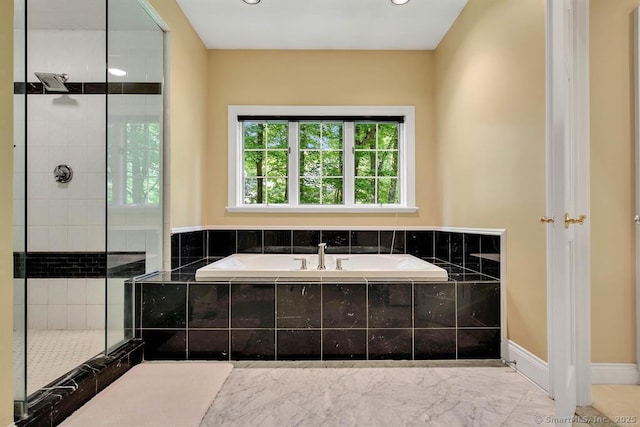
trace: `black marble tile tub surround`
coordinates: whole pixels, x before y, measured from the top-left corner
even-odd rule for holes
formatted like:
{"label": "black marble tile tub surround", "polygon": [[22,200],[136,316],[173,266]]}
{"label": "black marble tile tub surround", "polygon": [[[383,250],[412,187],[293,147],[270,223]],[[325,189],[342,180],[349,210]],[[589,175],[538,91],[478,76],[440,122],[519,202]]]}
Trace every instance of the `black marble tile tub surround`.
{"label": "black marble tile tub surround", "polygon": [[285,328],[299,329],[304,328],[321,328],[321,305],[322,291],[320,283],[285,283],[277,285],[277,321],[278,327]]}
{"label": "black marble tile tub surround", "polygon": [[230,285],[226,284],[202,284],[202,285],[190,287],[188,298],[188,310],[189,314],[188,323],[188,327],[192,329],[213,328],[229,328],[229,322],[230,290]]}
{"label": "black marble tile tub surround", "polygon": [[[210,230],[205,232],[201,232],[202,234],[207,236],[208,244],[208,251],[207,256],[222,256],[224,257],[233,254],[237,252],[236,243],[236,230]],[[177,235],[181,234],[174,234],[172,237]]]}
{"label": "black marble tile tub surround", "polygon": [[142,291],[144,295],[141,307],[141,328],[148,329],[186,328],[186,312],[187,308],[186,304],[187,288],[186,284],[175,284],[171,283],[163,284],[150,284],[142,283]]}
{"label": "black marble tile tub surround", "polygon": [[135,305],[142,314],[136,324],[136,336],[145,339],[145,360],[312,360],[445,359],[498,358],[500,345],[500,285],[498,281],[472,282],[418,282],[400,279],[375,282],[356,279],[333,283],[248,279],[213,282],[157,282],[158,278],[150,278],[137,284],[140,302]]}
{"label": "black marble tile tub surround", "polygon": [[321,233],[321,241],[327,244],[326,249],[326,253],[331,254],[349,254],[350,236],[349,231],[345,230],[336,231],[324,230]]}
{"label": "black marble tile tub surround", "polygon": [[264,253],[284,254],[288,254],[292,253],[292,230],[264,230]]}
{"label": "black marble tile tub surround", "polygon": [[385,283],[381,284],[377,283],[368,284],[368,326],[371,328],[412,328],[412,286],[409,281],[408,283]]}
{"label": "black marble tile tub surround", "polygon": [[48,427],[60,424],[65,419],[134,366],[142,362],[143,358],[143,343],[139,340],[132,340],[112,352],[109,357],[98,356],[90,360],[49,384],[30,396],[27,402],[27,416],[23,418],[16,414],[15,426],[20,427]]}
{"label": "black marble tile tub surround", "polygon": [[318,245],[321,241],[320,234],[320,230],[293,230],[293,239],[292,243],[293,247],[293,253],[318,253]]}
{"label": "black marble tile tub surround", "polygon": [[[171,236],[172,255],[171,260],[172,270],[204,258],[223,257],[236,253],[295,254],[317,254],[319,242],[327,243],[326,252],[330,254],[365,254],[369,253],[390,254],[410,254],[429,261],[438,260],[463,268],[458,274],[483,274],[497,280],[500,276],[500,236],[483,234],[435,230],[299,230],[255,230],[206,230],[175,233]],[[467,280],[456,276],[454,280]],[[468,280],[482,280],[476,277]]]}
{"label": "black marble tile tub surround", "polygon": [[406,253],[405,238],[405,231],[400,230],[392,231],[385,230],[380,232],[380,241],[379,254],[402,254]]}
{"label": "black marble tile tub surround", "polygon": [[180,234],[179,247],[180,266],[186,265],[206,257],[205,242],[205,234],[196,230],[195,232],[184,233]]}
{"label": "black marble tile tub surround", "polygon": [[238,230],[237,235],[237,253],[263,253],[263,247],[262,230]]}
{"label": "black marble tile tub surround", "polygon": [[[206,230],[172,235],[172,264],[183,267],[145,279],[138,287],[136,308],[136,336],[146,338],[145,358],[150,359],[231,360],[288,360],[467,359],[500,357],[500,236],[437,230],[254,230]],[[424,282],[398,279],[372,281],[358,278],[329,281],[273,278],[233,279],[196,283],[193,276],[198,268],[234,253],[317,253],[319,241],[328,243],[327,253],[344,254],[379,253],[408,253],[447,269],[449,282]]]}
{"label": "black marble tile tub surround", "polygon": [[351,243],[351,253],[356,254],[377,254],[379,251],[379,231],[375,230],[367,230],[363,231],[351,231],[350,241]]}
{"label": "black marble tile tub surround", "polygon": [[367,360],[367,333],[366,329],[326,329],[322,331],[323,336],[322,349],[323,360]]}

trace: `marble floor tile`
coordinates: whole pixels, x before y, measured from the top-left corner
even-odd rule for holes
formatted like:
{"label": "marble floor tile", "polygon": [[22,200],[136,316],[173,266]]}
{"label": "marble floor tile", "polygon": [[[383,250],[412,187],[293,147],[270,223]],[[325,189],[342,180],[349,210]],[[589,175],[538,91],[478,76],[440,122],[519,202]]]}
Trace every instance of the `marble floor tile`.
{"label": "marble floor tile", "polygon": [[539,389],[508,367],[478,367],[474,368],[442,367],[354,368],[240,368],[236,367],[207,412],[201,426],[366,426],[528,426],[537,426],[536,416],[544,417],[553,414],[553,402]]}

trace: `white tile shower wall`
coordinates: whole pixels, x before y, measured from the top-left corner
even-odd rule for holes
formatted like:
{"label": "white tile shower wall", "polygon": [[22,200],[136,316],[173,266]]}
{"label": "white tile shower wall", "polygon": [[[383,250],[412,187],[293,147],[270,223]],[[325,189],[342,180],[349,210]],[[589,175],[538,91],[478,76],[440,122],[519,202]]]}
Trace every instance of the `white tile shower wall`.
{"label": "white tile shower wall", "polygon": [[[105,251],[105,150],[106,108],[104,95],[29,95],[28,100],[28,198],[29,208],[28,235],[29,251]],[[70,82],[105,82],[106,31],[30,30],[28,34],[29,56],[27,62],[27,80],[36,82],[35,71],[68,73]],[[120,80],[110,75],[110,81],[144,82],[163,82],[162,33],[153,31],[111,31],[109,35],[110,66],[125,70],[128,74]],[[116,119],[119,111],[123,117],[162,117],[161,104],[157,96],[126,95],[109,97],[110,119]],[[115,244],[109,250],[133,251],[145,249],[145,220],[129,219],[129,215],[137,216],[135,210],[123,212],[122,219],[117,216],[110,217],[110,225],[129,225],[118,232],[123,235],[109,240]],[[67,164],[74,169],[74,178],[69,184],[58,184],[54,180],[52,171],[57,164]],[[24,171],[17,169],[15,193],[21,195],[24,191]],[[16,219],[14,231],[21,234],[23,225]],[[20,217],[21,211],[16,209],[15,217]],[[17,97],[16,103],[23,102],[21,97]]]}
{"label": "white tile shower wall", "polygon": [[110,331],[122,331],[124,328],[124,317],[123,315],[125,306],[124,301],[124,285],[125,279],[113,278],[107,279],[107,305],[108,309],[107,316],[107,329]]}
{"label": "white tile shower wall", "polygon": [[25,241],[24,237],[25,227],[25,162],[26,158],[25,139],[25,126],[26,122],[22,113],[25,107],[25,96],[14,95],[14,129],[13,194],[13,250],[16,252],[24,251],[25,247]]}
{"label": "white tile shower wall", "polygon": [[126,71],[127,75],[119,78],[114,76],[110,76],[110,80],[114,81],[133,82],[163,82],[163,60],[162,53],[163,37],[161,32],[157,31],[109,31],[109,63],[110,67],[116,68]]}
{"label": "white tile shower wall", "polygon": [[[105,323],[105,284],[104,279],[29,279],[27,297],[28,329],[49,330],[71,329],[75,330],[104,329]],[[124,289],[111,284],[109,296],[109,304],[119,308],[110,308],[114,314],[120,308],[119,314],[124,308]],[[15,278],[14,287],[19,291],[21,284],[21,280]],[[19,299],[15,299],[15,307],[22,307]],[[16,311],[16,316],[20,316],[24,312]],[[20,321],[19,317],[14,317],[14,321]]]}
{"label": "white tile shower wall", "polygon": [[14,278],[13,281],[14,291],[13,296],[14,294],[13,327],[13,331],[20,331],[24,330],[24,309],[25,305],[24,284],[24,279],[18,279]]}
{"label": "white tile shower wall", "polygon": [[70,76],[69,82],[96,82],[105,81],[106,31],[76,30],[29,30],[27,37],[28,48],[27,69],[27,74],[29,81],[37,81],[33,73],[37,71],[45,72],[66,73]]}
{"label": "white tile shower wall", "polygon": [[[30,251],[104,251],[104,230],[97,230],[88,223],[104,222],[105,186],[104,166],[98,168],[97,164],[105,162],[105,136],[104,95],[30,95],[28,104],[29,126],[37,131],[28,133],[28,231]],[[52,170],[59,164],[67,164],[75,171],[72,181],[66,184],[55,183]],[[85,135],[84,141],[79,138],[72,140],[69,136],[69,129],[79,129],[77,135]],[[90,132],[82,132],[91,128],[103,129],[99,135],[89,137]],[[88,162],[89,149],[93,158]],[[37,129],[47,129],[39,135]],[[89,201],[93,202],[89,212]]]}

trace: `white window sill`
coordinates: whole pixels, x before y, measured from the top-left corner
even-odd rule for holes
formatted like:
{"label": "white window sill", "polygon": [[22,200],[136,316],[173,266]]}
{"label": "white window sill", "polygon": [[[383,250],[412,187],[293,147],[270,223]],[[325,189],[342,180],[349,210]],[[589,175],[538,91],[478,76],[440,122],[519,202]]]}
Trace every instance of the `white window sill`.
{"label": "white window sill", "polygon": [[329,205],[319,206],[300,206],[278,205],[247,205],[245,206],[227,206],[226,211],[232,213],[249,213],[253,212],[260,213],[350,213],[359,214],[370,213],[374,214],[379,213],[417,213],[418,207],[397,206],[385,205],[344,206]]}

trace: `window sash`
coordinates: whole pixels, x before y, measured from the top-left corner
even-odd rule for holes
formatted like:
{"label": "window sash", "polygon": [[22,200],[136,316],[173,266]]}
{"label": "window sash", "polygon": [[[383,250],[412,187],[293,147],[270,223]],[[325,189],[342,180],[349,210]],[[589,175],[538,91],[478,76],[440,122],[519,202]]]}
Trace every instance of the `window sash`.
{"label": "window sash", "polygon": [[[244,120],[239,120],[239,125],[242,131],[242,157],[241,161],[242,175],[241,199],[243,206],[262,206],[277,205],[300,206],[327,206],[324,202],[324,179],[342,180],[342,202],[336,206],[357,207],[365,205],[377,206],[381,205],[402,206],[402,183],[403,177],[401,164],[403,121],[393,121],[375,122],[366,117],[361,120],[338,121],[332,118],[328,120],[316,118],[309,120],[293,120],[288,122],[288,144],[289,150],[287,158],[288,172],[286,176],[270,176],[264,165],[264,173],[260,176],[247,175],[245,171],[245,153],[257,151],[268,153],[272,151],[284,151],[280,149],[269,148],[265,142],[265,148],[245,148],[245,122],[258,123],[283,123],[282,117],[261,116],[251,120],[249,116],[242,116]],[[322,126],[320,130],[319,147],[309,148],[301,148],[301,125],[316,123],[321,125],[334,123],[342,125],[342,148],[323,148]],[[287,201],[283,203],[273,203],[268,200],[269,191],[265,187],[264,194],[265,203],[247,203],[246,185],[248,180],[261,178],[265,182],[270,179],[287,179]],[[361,123],[367,123],[376,124],[376,131],[374,148],[355,149],[355,126]],[[395,123],[398,127],[397,149],[378,148],[379,132],[377,128],[379,123]],[[355,175],[355,155],[362,152],[375,153],[375,162],[373,175]],[[341,152],[342,156],[342,175],[325,175],[323,168],[323,153]],[[301,169],[301,153],[320,152],[320,175],[304,175]],[[380,179],[396,179],[398,202],[381,203],[379,191]],[[319,180],[319,199],[317,203],[305,203],[300,199],[303,180]],[[373,181],[373,203],[366,203],[358,202],[355,191],[357,179],[367,179]],[[396,175],[380,175],[378,168],[378,161],[380,153],[394,153],[397,157]]]}

